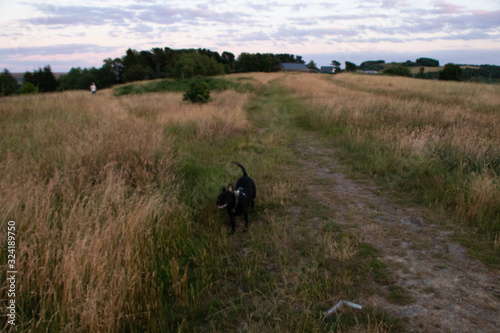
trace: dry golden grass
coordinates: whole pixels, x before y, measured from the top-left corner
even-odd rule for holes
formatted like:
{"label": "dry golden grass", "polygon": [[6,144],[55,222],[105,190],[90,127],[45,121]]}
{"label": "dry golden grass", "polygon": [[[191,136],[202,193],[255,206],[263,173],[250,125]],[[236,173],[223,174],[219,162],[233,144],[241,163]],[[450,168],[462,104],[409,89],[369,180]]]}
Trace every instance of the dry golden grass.
{"label": "dry golden grass", "polygon": [[[349,271],[352,261],[359,260],[362,239],[311,236],[309,224],[300,225],[321,208],[316,202],[300,202],[295,196],[301,184],[289,180],[298,176],[288,139],[297,130],[292,123],[296,111],[310,120],[316,129],[325,129],[339,123],[348,124],[351,138],[357,140],[368,134],[405,156],[426,157],[435,145],[445,142],[456,150],[477,158],[485,157],[498,147],[497,87],[482,89],[476,87],[401,79],[342,75],[330,80],[318,75],[252,73],[239,78],[230,74],[229,79],[249,79],[257,88],[272,85],[264,97],[230,91],[211,93],[212,101],[204,106],[182,102],[182,93],[155,93],[117,97],[105,90],[92,97],[87,91],[5,98],[0,101],[0,200],[2,221],[15,220],[18,234],[18,312],[21,331],[55,330],[91,332],[152,331],[159,328],[183,331],[268,330],[287,331],[299,326],[320,332],[326,325],[317,321],[317,310],[330,304],[333,298],[342,297],[365,280]],[[219,189],[219,182],[240,174],[232,169],[212,171],[235,157],[252,160],[251,176],[258,180],[257,210],[251,222],[252,233],[231,238],[226,236],[226,216],[220,218],[207,204]],[[483,206],[498,204],[498,175],[485,171],[467,175],[467,196],[463,197],[464,214],[473,214]],[[362,324],[352,323],[373,332],[386,331],[386,325],[379,317]],[[278,79],[300,97],[300,111],[295,96],[281,96]],[[202,193],[196,215],[187,201]],[[330,272],[325,265],[347,264],[345,269]],[[299,211],[284,211],[289,204],[303,205]],[[5,234],[0,232],[0,242],[5,242]]]}
{"label": "dry golden grass", "polygon": [[129,110],[138,117],[148,119],[159,125],[174,125],[193,124],[197,130],[196,134],[200,138],[206,138],[215,135],[219,137],[229,135],[233,132],[249,126],[243,107],[250,97],[250,94],[242,94],[229,90],[230,91],[216,92],[211,94],[212,102],[205,104],[195,105],[182,101],[182,93],[171,93],[167,94],[157,93],[129,96],[120,97],[120,102],[126,105]]}
{"label": "dry golden grass", "polygon": [[[332,77],[314,75],[288,76],[282,82],[296,94],[302,97],[310,107],[306,111],[313,127],[325,130],[343,123],[350,129],[352,138],[362,139],[368,136],[387,147],[396,158],[419,158],[427,163],[434,163],[437,155],[446,164],[441,165],[443,172],[451,172],[460,182],[457,186],[458,197],[454,198],[457,212],[468,219],[487,218],[488,209],[497,210],[500,205],[500,196],[498,192],[499,177],[497,167],[500,154],[500,108],[500,86],[473,83],[445,82],[381,76],[343,74]],[[492,241],[496,234],[491,234]],[[375,150],[369,154],[376,154]]]}
{"label": "dry golden grass", "polygon": [[[70,331],[121,331],[135,321],[146,320],[153,314],[161,311],[162,286],[153,263],[161,237],[175,237],[181,204],[178,200],[178,191],[174,185],[173,154],[173,139],[163,132],[166,126],[194,123],[199,139],[227,135],[249,125],[242,107],[250,96],[229,91],[213,94],[211,103],[201,106],[182,102],[182,95],[177,93],[114,97],[110,91],[104,90],[93,96],[85,92],[70,92],[2,99],[0,106],[1,128],[0,189],[3,221],[15,220],[18,234],[18,288],[19,303],[21,328],[54,327]],[[181,267],[172,253],[170,272],[173,282],[171,290],[180,305],[187,305],[187,267]],[[5,242],[5,233],[1,233],[0,241]]]}
{"label": "dry golden grass", "polygon": [[[320,119],[327,118],[328,123],[341,122],[348,123],[359,129],[368,128],[372,134],[387,142],[392,142],[402,150],[407,150],[417,154],[422,154],[429,145],[447,142],[460,151],[480,159],[489,151],[500,148],[500,138],[497,134],[500,127],[500,112],[495,112],[500,104],[500,87],[468,83],[452,83],[389,77],[377,77],[366,75],[338,75],[332,82],[319,76],[304,75],[300,80],[301,84],[297,85],[294,78],[290,77],[284,82],[298,95],[307,98],[308,103],[314,107],[313,112],[319,110],[324,113]],[[425,96],[429,101],[419,99],[418,96]],[[442,103],[431,102],[436,100],[444,101]],[[482,112],[486,109],[492,112]],[[370,127],[376,125],[375,129]]]}
{"label": "dry golden grass", "polygon": [[358,251],[358,245],[357,241],[350,237],[342,237],[338,242],[332,238],[332,235],[326,234],[324,237],[324,242],[328,256],[336,260],[341,261],[348,261],[352,259],[356,255]]}

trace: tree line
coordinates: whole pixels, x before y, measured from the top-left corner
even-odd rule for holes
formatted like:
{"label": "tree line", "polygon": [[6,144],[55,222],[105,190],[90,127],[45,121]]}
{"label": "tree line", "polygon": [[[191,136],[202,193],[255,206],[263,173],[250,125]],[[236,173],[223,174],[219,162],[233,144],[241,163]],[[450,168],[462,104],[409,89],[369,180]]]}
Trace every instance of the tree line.
{"label": "tree line", "polygon": [[[34,71],[25,73],[23,79],[24,84],[20,86],[7,69],[0,73],[0,97],[9,95],[82,89],[88,89],[93,81],[99,89],[107,88],[117,84],[135,81],[165,78],[189,78],[199,76],[210,76],[243,72],[279,72],[281,63],[295,63],[306,64],[301,56],[290,54],[254,53],[241,53],[237,59],[232,53],[226,51],[221,54],[207,49],[173,49],[166,47],[142,51],[137,51],[129,48],[122,57],[113,59],[109,58],[103,60],[103,65],[99,68],[73,68],[67,73],[56,79],[49,65]],[[464,80],[486,82],[500,82],[500,66],[484,65],[467,68],[463,70],[458,65],[447,64],[441,72],[424,72],[424,67],[439,67],[439,61],[431,58],[419,58],[414,62],[409,60],[397,65],[386,66],[385,60],[365,61],[359,66],[349,61],[345,61],[345,72],[353,72],[358,70],[367,71],[378,71],[386,74],[431,79],[454,80]],[[335,60],[331,62],[337,73],[341,72],[340,63]],[[420,73],[412,74],[409,67],[421,66]],[[312,60],[307,66],[312,70],[317,69],[316,65]]]}
{"label": "tree line", "polygon": [[104,60],[101,68],[71,68],[69,72],[56,79],[49,65],[41,69],[25,73],[23,79],[24,85],[20,87],[6,68],[0,75],[0,96],[18,93],[29,93],[59,91],[81,89],[88,89],[92,81],[101,89],[110,87],[117,84],[135,81],[165,78],[188,78],[200,76],[209,76],[220,75],[237,72],[273,72],[281,70],[279,64],[284,62],[299,63],[304,63],[301,56],[296,56],[292,54],[250,53],[243,53],[237,58],[230,52],[220,53],[206,49],[181,49],[177,50],[166,47],[164,48],[155,48],[145,51],[137,51],[129,48],[122,57],[113,59],[109,58]]}
{"label": "tree line", "polygon": [[[464,68],[460,65],[449,63],[444,66],[440,71],[431,71],[425,72],[425,67],[439,67],[439,61],[431,58],[420,58],[413,62],[409,60],[403,63],[393,64],[386,64],[384,60],[372,60],[363,62],[359,66],[346,60],[345,67],[345,72],[368,71],[376,71],[379,73],[390,75],[411,77],[423,79],[432,79],[462,81],[471,81],[487,83],[496,83],[500,82],[500,66],[488,65],[472,66],[468,66]],[[409,67],[420,67],[419,73],[412,73]],[[335,72],[340,72],[338,68],[339,62],[334,60],[331,64],[338,69]]]}

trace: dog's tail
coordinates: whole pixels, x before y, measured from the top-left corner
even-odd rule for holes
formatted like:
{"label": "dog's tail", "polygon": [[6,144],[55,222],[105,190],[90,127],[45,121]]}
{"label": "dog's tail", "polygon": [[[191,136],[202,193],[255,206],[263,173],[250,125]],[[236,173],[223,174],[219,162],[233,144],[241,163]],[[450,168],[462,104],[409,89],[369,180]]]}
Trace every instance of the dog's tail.
{"label": "dog's tail", "polygon": [[242,169],[243,173],[243,176],[246,177],[248,176],[246,171],[244,167],[240,164],[237,162],[234,161],[230,162],[238,166]]}

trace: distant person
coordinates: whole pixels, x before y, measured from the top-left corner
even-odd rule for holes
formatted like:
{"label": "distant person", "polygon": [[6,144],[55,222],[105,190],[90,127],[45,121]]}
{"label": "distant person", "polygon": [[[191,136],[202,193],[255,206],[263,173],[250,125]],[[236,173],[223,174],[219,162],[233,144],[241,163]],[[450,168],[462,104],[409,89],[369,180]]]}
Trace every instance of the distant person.
{"label": "distant person", "polygon": [[96,92],[96,86],[94,82],[93,82],[91,86],[90,85],[90,90],[92,94],[95,94]]}

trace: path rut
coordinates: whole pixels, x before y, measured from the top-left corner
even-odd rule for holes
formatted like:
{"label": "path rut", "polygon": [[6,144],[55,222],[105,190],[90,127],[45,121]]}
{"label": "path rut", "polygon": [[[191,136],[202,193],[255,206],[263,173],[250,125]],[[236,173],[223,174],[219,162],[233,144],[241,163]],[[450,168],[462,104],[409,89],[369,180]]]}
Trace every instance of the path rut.
{"label": "path rut", "polygon": [[309,138],[304,142],[295,145],[305,172],[309,173],[316,181],[307,187],[309,194],[331,208],[335,222],[351,226],[351,230],[380,251],[380,260],[387,264],[396,281],[395,285],[405,291],[409,300],[407,305],[394,304],[388,300],[389,286],[381,286],[381,291],[358,301],[361,305],[377,307],[406,322],[408,331],[413,332],[500,332],[500,273],[467,255],[467,250],[452,240],[453,231],[444,228],[440,223],[437,216],[423,207],[402,205],[385,195],[375,183],[363,177],[358,180],[352,179],[345,175],[335,156],[335,149],[325,148],[323,144]]}

